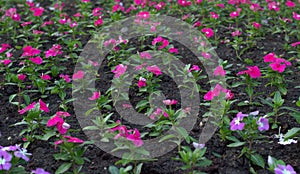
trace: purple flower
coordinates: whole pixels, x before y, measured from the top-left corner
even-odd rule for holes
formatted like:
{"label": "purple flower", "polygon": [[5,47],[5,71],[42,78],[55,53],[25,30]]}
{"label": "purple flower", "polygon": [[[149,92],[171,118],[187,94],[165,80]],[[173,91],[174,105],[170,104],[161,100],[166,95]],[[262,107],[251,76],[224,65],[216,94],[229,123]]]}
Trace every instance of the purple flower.
{"label": "purple flower", "polygon": [[27,153],[27,150],[24,148],[19,147],[21,146],[17,146],[17,150],[19,151],[15,151],[14,154],[16,157],[24,159],[25,161],[29,161],[29,158],[27,156],[31,155],[31,153]]}
{"label": "purple flower", "polygon": [[262,117],[261,116],[257,122],[256,122],[258,126],[258,130],[261,131],[265,130],[269,130],[269,124],[268,119]]}
{"label": "purple flower", "polygon": [[193,141],[193,146],[197,149],[201,149],[205,147],[205,144],[201,144],[194,142]]}
{"label": "purple flower", "polygon": [[296,174],[296,173],[291,165],[288,165],[286,166],[278,164],[278,165],[274,170],[275,174]]}
{"label": "purple flower", "polygon": [[12,158],[12,155],[5,151],[1,149],[0,150],[0,170],[9,170],[11,168],[11,164],[10,162]]}
{"label": "purple flower", "polygon": [[245,125],[246,124],[242,122],[242,121],[245,116],[249,116],[246,114],[241,113],[243,112],[239,112],[236,116],[230,123],[230,128],[232,131],[237,130],[243,130],[243,129]]}
{"label": "purple flower", "polygon": [[38,168],[35,170],[30,171],[35,174],[50,174],[50,173],[41,168]]}

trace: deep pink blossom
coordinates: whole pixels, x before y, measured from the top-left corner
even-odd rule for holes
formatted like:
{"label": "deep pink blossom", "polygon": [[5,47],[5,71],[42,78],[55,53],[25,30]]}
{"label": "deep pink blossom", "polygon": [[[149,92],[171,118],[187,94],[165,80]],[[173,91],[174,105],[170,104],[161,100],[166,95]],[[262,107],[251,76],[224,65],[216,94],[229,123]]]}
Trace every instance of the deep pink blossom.
{"label": "deep pink blossom", "polygon": [[261,28],[261,24],[257,23],[258,22],[253,22],[252,24],[254,28],[258,29]]}
{"label": "deep pink blossom", "polygon": [[211,18],[218,19],[219,17],[219,15],[214,12],[210,12]]}
{"label": "deep pink blossom", "polygon": [[296,4],[292,1],[288,0],[285,4],[287,5],[285,6],[292,8],[296,6]]}
{"label": "deep pink blossom", "polygon": [[0,63],[2,63],[6,66],[10,64],[12,61],[9,59],[3,59],[5,60],[0,60]]}
{"label": "deep pink blossom", "polygon": [[31,61],[31,62],[36,64],[39,65],[43,63],[43,59],[39,56],[37,57],[33,57],[28,59]]}
{"label": "deep pink blossom", "polygon": [[245,70],[237,73],[237,75],[247,74],[252,78],[259,78],[261,75],[260,69],[256,66],[248,66],[247,69],[249,70]]}
{"label": "deep pink blossom", "polygon": [[250,9],[255,12],[256,12],[258,11],[263,9],[261,7],[260,4],[254,3],[250,5]]}
{"label": "deep pink blossom", "polygon": [[142,11],[137,14],[137,18],[141,19],[145,19],[143,20],[150,18],[150,13],[147,11]]}
{"label": "deep pink blossom", "polygon": [[234,18],[239,16],[239,12],[235,11],[233,12],[231,12],[230,15],[231,18]]}
{"label": "deep pink blossom", "polygon": [[36,49],[37,48],[32,48],[32,46],[26,46],[23,48],[23,52],[22,57],[26,57],[35,56],[35,55],[40,54],[40,50]]}
{"label": "deep pink blossom", "polygon": [[206,52],[202,52],[201,55],[206,59],[210,59],[211,58],[211,54],[210,54]]}
{"label": "deep pink blossom", "polygon": [[103,20],[102,17],[100,17],[94,22],[94,26],[97,26],[95,27],[100,26],[103,24]]}
{"label": "deep pink blossom", "polygon": [[49,112],[49,109],[45,103],[40,99],[39,98],[40,110],[41,110],[45,112]]}
{"label": "deep pink blossom", "polygon": [[166,105],[175,105],[177,102],[177,100],[171,99],[173,100],[168,99],[167,100],[163,100],[163,103]]}
{"label": "deep pink blossom", "polygon": [[277,58],[275,54],[276,53],[270,53],[264,56],[264,62],[274,62]]}
{"label": "deep pink blossom", "polygon": [[169,53],[174,53],[178,54],[178,49],[173,47],[171,48],[169,48]]}
{"label": "deep pink blossom", "polygon": [[163,2],[159,2],[159,3],[155,5],[156,10],[160,10],[166,6],[167,5]]}
{"label": "deep pink blossom", "polygon": [[216,69],[215,69],[213,74],[216,76],[225,76],[226,75],[226,71],[224,70],[222,66],[217,66]]}
{"label": "deep pink blossom", "polygon": [[126,137],[128,141],[129,140],[132,141],[136,147],[139,147],[143,145],[143,141],[141,140],[140,133],[138,130],[139,129],[134,129],[133,134],[126,135],[128,136]]}
{"label": "deep pink blossom", "polygon": [[75,137],[69,136],[65,135],[67,136],[64,136],[64,138],[68,139],[67,142],[74,143],[79,143],[80,144],[84,142],[84,141],[80,139]]}
{"label": "deep pink blossom", "polygon": [[201,26],[201,22],[200,21],[196,21],[193,25],[193,27],[200,27]]}
{"label": "deep pink blossom", "polygon": [[44,80],[51,80],[51,79],[50,75],[46,74],[43,74],[42,72],[41,78]]}
{"label": "deep pink blossom", "polygon": [[225,6],[225,5],[221,3],[222,4],[216,4],[217,7],[224,8]]}
{"label": "deep pink blossom", "polygon": [[297,47],[295,46],[300,45],[300,41],[296,42],[295,42],[290,45],[293,47]]}
{"label": "deep pink blossom", "polygon": [[44,10],[44,8],[42,7],[32,7],[31,6],[30,11],[32,11],[34,16],[41,16],[43,14]]}
{"label": "deep pink blossom", "polygon": [[65,122],[63,118],[69,116],[70,116],[70,114],[66,112],[58,111],[56,114],[56,115],[49,119],[46,126],[49,127],[56,126],[60,134],[65,134],[70,127],[70,125]]}
{"label": "deep pink blossom", "polygon": [[155,65],[151,66],[148,66],[147,69],[146,67],[147,71],[151,72],[157,76],[162,74],[162,73],[159,67]]}
{"label": "deep pink blossom", "polygon": [[204,100],[209,100],[207,101],[214,100],[212,99],[216,97],[219,96],[220,92],[226,93],[227,91],[228,93],[228,90],[224,88],[219,84],[217,84],[214,89],[207,92],[204,96]]}
{"label": "deep pink blossom", "polygon": [[123,65],[124,64],[120,64],[116,66],[114,70],[111,71],[116,75],[113,77],[118,78],[123,74],[126,72],[127,66]]}
{"label": "deep pink blossom", "polygon": [[272,2],[274,1],[268,3],[268,7],[270,11],[272,10],[276,11],[276,12],[280,10],[280,3],[278,2]]}
{"label": "deep pink blossom", "polygon": [[183,0],[179,0],[177,1],[179,5],[184,7],[189,6],[191,5],[191,1]]}
{"label": "deep pink blossom", "polygon": [[238,29],[233,32],[231,34],[233,37],[238,36],[240,36],[242,34]]}
{"label": "deep pink blossom", "polygon": [[35,108],[36,102],[34,102],[32,103],[23,109],[18,111],[20,113],[18,114],[23,114],[28,111],[34,108]]}
{"label": "deep pink blossom", "polygon": [[214,36],[214,31],[210,28],[203,28],[201,31],[205,34],[207,38],[209,38],[213,36]]}
{"label": "deep pink blossom", "polygon": [[56,44],[51,47],[53,48],[51,48],[48,50],[47,50],[45,54],[46,58],[58,56],[56,55],[62,55],[62,53],[61,49],[62,49],[60,45],[58,44]]}
{"label": "deep pink blossom", "polygon": [[18,74],[17,76],[20,81],[24,81],[25,80],[27,76],[24,74]]}
{"label": "deep pink blossom", "polygon": [[139,88],[147,86],[146,85],[146,79],[142,77],[140,77],[137,84]]}
{"label": "deep pink blossom", "polygon": [[96,90],[93,94],[93,96],[88,99],[91,100],[97,100],[99,97],[100,99],[101,93],[97,91]]}
{"label": "deep pink blossom", "polygon": [[69,75],[60,74],[59,77],[64,79],[65,81],[69,83],[71,80],[69,76]]}
{"label": "deep pink blossom", "polygon": [[23,22],[21,25],[22,27],[32,24],[32,21],[27,21],[29,22]]}
{"label": "deep pink blossom", "polygon": [[72,78],[73,80],[82,79],[84,77],[85,73],[84,71],[80,70],[78,71],[77,72],[73,74]]}
{"label": "deep pink blossom", "polygon": [[8,44],[4,44],[6,43],[2,44],[1,43],[0,52],[1,53],[2,53],[8,49],[9,48],[10,48],[12,47]]}
{"label": "deep pink blossom", "polygon": [[300,20],[300,14],[298,14],[295,12],[293,12],[293,18],[296,20]]}
{"label": "deep pink blossom", "polygon": [[194,65],[187,71],[189,72],[194,71],[199,72],[197,71],[201,70],[198,65]]}
{"label": "deep pink blossom", "polygon": [[143,52],[142,52],[139,54],[142,59],[144,58],[149,59],[153,58],[152,57],[150,53],[145,51]]}
{"label": "deep pink blossom", "polygon": [[98,7],[96,8],[94,8],[92,12],[92,15],[95,16],[100,16],[102,14],[101,10],[104,10],[102,8]]}
{"label": "deep pink blossom", "polygon": [[286,67],[287,66],[291,66],[291,63],[284,59],[280,58],[276,58],[276,60],[269,65],[272,69],[272,70],[277,71],[280,73],[284,72]]}

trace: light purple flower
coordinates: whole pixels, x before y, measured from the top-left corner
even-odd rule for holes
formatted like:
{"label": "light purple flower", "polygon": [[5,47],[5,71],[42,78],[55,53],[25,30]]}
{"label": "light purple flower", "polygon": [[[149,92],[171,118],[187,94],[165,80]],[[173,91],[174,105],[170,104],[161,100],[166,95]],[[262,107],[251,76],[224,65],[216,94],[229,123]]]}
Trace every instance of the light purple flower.
{"label": "light purple flower", "polygon": [[275,174],[296,174],[296,173],[291,165],[288,165],[286,166],[278,164],[278,165],[274,170]]}
{"label": "light purple flower", "polygon": [[11,168],[11,164],[10,162],[12,158],[12,155],[5,151],[1,149],[0,150],[0,170],[9,170]]}
{"label": "light purple flower", "polygon": [[241,113],[243,112],[239,112],[236,116],[230,123],[230,128],[232,131],[239,130],[243,130],[245,125],[246,124],[242,122],[242,121],[245,116],[249,116],[246,114]]}
{"label": "light purple flower", "polygon": [[27,150],[24,148],[19,147],[21,146],[17,146],[17,150],[19,151],[15,151],[14,154],[16,157],[24,159],[25,161],[29,161],[29,158],[26,156],[33,155],[31,153],[27,153]]}
{"label": "light purple flower", "polygon": [[50,174],[50,173],[41,168],[38,168],[35,170],[30,171],[35,174]]}
{"label": "light purple flower", "polygon": [[194,142],[193,141],[193,146],[197,149],[201,149],[205,147],[205,144],[201,144]]}
{"label": "light purple flower", "polygon": [[257,122],[256,122],[258,126],[258,130],[261,131],[265,130],[269,130],[269,124],[268,119],[262,117],[261,116]]}

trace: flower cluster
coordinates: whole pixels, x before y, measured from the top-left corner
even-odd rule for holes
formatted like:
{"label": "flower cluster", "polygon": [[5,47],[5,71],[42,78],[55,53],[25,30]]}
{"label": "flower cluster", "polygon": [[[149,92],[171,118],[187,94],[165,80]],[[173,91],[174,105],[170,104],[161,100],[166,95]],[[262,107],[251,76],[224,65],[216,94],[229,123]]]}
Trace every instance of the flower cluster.
{"label": "flower cluster", "polygon": [[[230,130],[234,131],[236,130],[240,130],[240,131],[244,129],[245,125],[245,123],[243,121],[244,118],[249,116],[250,115],[255,116],[259,113],[257,112],[253,112],[249,114],[243,114],[242,112],[238,112],[238,113],[234,119],[230,122]],[[256,123],[259,131],[269,130],[269,122],[267,118],[261,117],[257,119]]]}
{"label": "flower cluster", "polygon": [[264,62],[270,62],[269,66],[273,69],[272,70],[276,71],[280,73],[284,72],[286,67],[287,66],[291,66],[291,63],[288,61],[282,58],[278,58],[275,54],[276,53],[270,53],[264,56]]}

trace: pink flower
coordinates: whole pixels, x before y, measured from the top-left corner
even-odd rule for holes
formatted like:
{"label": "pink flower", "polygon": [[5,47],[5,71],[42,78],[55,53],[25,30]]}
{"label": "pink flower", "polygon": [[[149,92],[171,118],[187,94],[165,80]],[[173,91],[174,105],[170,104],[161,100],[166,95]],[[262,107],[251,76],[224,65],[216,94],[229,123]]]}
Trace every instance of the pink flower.
{"label": "pink flower", "polygon": [[0,63],[3,63],[5,66],[11,63],[12,61],[10,59],[6,59],[4,60],[0,60]]}
{"label": "pink flower", "polygon": [[261,75],[260,69],[256,66],[250,66],[246,68],[249,70],[242,71],[236,74],[238,75],[247,74],[252,78],[259,78]]}
{"label": "pink flower", "polygon": [[48,52],[47,50],[45,54],[46,58],[53,57],[58,56],[56,55],[61,55],[62,54],[61,47],[59,44],[56,44],[52,46],[53,47],[48,50]]}
{"label": "pink flower", "polygon": [[224,70],[222,66],[217,66],[216,69],[215,69],[213,74],[216,76],[219,76],[217,75],[221,76],[225,76],[226,75],[226,71]]}
{"label": "pink flower", "polygon": [[241,33],[237,28],[237,30],[231,33],[231,34],[233,37],[238,36],[242,35],[241,34]]}
{"label": "pink flower", "polygon": [[147,71],[149,71],[156,75],[157,76],[162,74],[162,73],[159,67],[155,65],[153,66],[149,66],[145,69],[147,69]]}
{"label": "pink flower", "polygon": [[116,4],[112,7],[112,11],[113,13],[120,10],[124,12],[125,8],[119,4]]}
{"label": "pink flower", "polygon": [[169,49],[169,53],[174,53],[178,54],[178,49],[177,49],[173,47]]}
{"label": "pink flower", "polygon": [[225,96],[226,100],[230,100],[233,99],[234,95],[235,94],[230,91],[232,90],[226,90],[226,92]]}
{"label": "pink flower", "polygon": [[89,98],[89,100],[95,100],[99,98],[100,98],[101,93],[96,91],[97,92],[94,92],[92,97]]}
{"label": "pink flower", "polygon": [[98,7],[96,8],[94,8],[92,14],[94,16],[100,16],[102,14],[101,10],[104,10],[102,8]]}
{"label": "pink flower", "polygon": [[72,78],[73,80],[82,79],[84,77],[85,73],[84,71],[80,70],[78,71],[77,72],[73,74]]}
{"label": "pink flower", "polygon": [[193,27],[200,27],[201,26],[201,22],[200,21],[196,21],[193,25]]}
{"label": "pink flower", "polygon": [[18,114],[23,114],[28,111],[34,108],[35,108],[36,102],[34,102],[32,103],[23,109],[18,111],[20,113]]}
{"label": "pink flower", "polygon": [[214,36],[214,31],[210,28],[204,28],[201,30],[204,34],[205,32],[206,37],[209,38],[213,36]]}
{"label": "pink flower", "polygon": [[155,5],[156,10],[160,10],[166,6],[167,5],[163,2],[159,2],[159,3]]}
{"label": "pink flower", "polygon": [[223,4],[216,4],[217,7],[224,8],[226,6]]}
{"label": "pink flower", "polygon": [[211,58],[211,54],[210,54],[206,52],[202,52],[201,55],[206,59],[210,59]]}
{"label": "pink flower", "polygon": [[41,16],[43,14],[44,10],[44,8],[42,7],[31,7],[30,10],[31,11],[35,14],[32,15],[37,16]]}
{"label": "pink flower", "polygon": [[297,47],[295,46],[300,45],[300,41],[296,42],[291,44],[292,47]]}
{"label": "pink flower", "polygon": [[70,23],[70,27],[73,28],[77,26],[78,26],[77,22],[75,21]]}
{"label": "pink flower", "polygon": [[163,100],[163,103],[166,105],[175,105],[177,102],[177,100],[171,99],[173,100],[168,99],[167,100]]}
{"label": "pink flower", "polygon": [[292,8],[296,6],[296,4],[292,1],[288,0],[285,4],[287,5],[285,6]]}
{"label": "pink flower", "polygon": [[139,54],[142,59],[144,58],[149,59],[153,58],[152,57],[150,53],[145,51],[146,52],[142,52]]}
{"label": "pink flower", "polygon": [[300,20],[300,14],[298,14],[295,12],[293,12],[293,18],[296,20]]}
{"label": "pink flower", "polygon": [[146,79],[142,77],[140,77],[137,84],[139,88],[147,86],[146,85]]}
{"label": "pink flower", "polygon": [[54,22],[50,20],[51,21],[46,21],[40,26],[43,27],[47,25],[51,25],[55,23]]}
{"label": "pink flower", "polygon": [[193,65],[192,68],[190,68],[188,72],[194,71],[198,72],[200,69],[198,65]]}
{"label": "pink flower", "polygon": [[177,1],[179,5],[184,7],[189,6],[191,5],[191,1],[181,0],[179,0]]}
{"label": "pink flower", "polygon": [[56,126],[60,134],[65,134],[70,127],[71,126],[66,123],[65,123],[62,117],[63,116],[70,116],[70,114],[66,112],[62,112],[61,111],[57,112],[55,116],[49,119],[46,126],[49,127]]}
{"label": "pink flower", "polygon": [[118,78],[123,74],[126,72],[127,66],[122,65],[124,64],[120,64],[116,66],[114,70],[111,71],[116,75],[113,77]]}
{"label": "pink flower", "polygon": [[51,80],[51,77],[47,74],[43,74],[42,72],[41,78],[44,80]]}
{"label": "pink flower", "polygon": [[65,18],[63,18],[59,20],[60,25],[61,24],[63,24],[67,23],[67,19]]}
{"label": "pink flower", "polygon": [[17,76],[20,81],[24,81],[25,80],[27,76],[24,74],[18,74]]}
{"label": "pink flower", "polygon": [[31,62],[36,64],[39,65],[43,63],[43,59],[42,58],[38,56],[38,57],[33,58],[29,58],[29,59]]}
{"label": "pink flower", "polygon": [[140,133],[137,129],[134,129],[134,130],[133,134],[126,135],[128,136],[126,137],[128,141],[129,140],[132,141],[136,147],[139,147],[143,145],[143,141],[141,140]]}
{"label": "pink flower", "polygon": [[253,27],[255,27],[257,29],[261,28],[261,24],[257,23],[258,22],[254,22],[252,23]]}
{"label": "pink flower", "polygon": [[264,56],[264,62],[274,62],[275,61],[277,57],[276,58],[275,53],[270,53]]}
{"label": "pink flower", "polygon": [[163,41],[163,39],[161,36],[157,36],[159,37],[154,38],[152,42],[153,47],[155,45],[157,45],[155,44]]}
{"label": "pink flower", "polygon": [[78,138],[70,136],[64,136],[64,138],[68,139],[67,142],[74,143],[79,143],[80,144],[84,142],[84,141]]}
{"label": "pink flower", "polygon": [[14,14],[11,16],[12,20],[16,21],[20,21],[21,20],[20,15],[16,13],[17,14]]}
{"label": "pink flower", "polygon": [[69,83],[71,80],[69,76],[70,75],[66,75],[60,74],[59,77],[64,79],[65,81]]}
{"label": "pink flower", "polygon": [[291,66],[291,63],[284,59],[280,58],[276,58],[276,60],[269,65],[272,69],[272,70],[277,71],[280,73],[284,72],[284,71],[286,67],[287,66]]}
{"label": "pink flower", "polygon": [[217,84],[213,90],[207,92],[204,96],[204,100],[208,100],[209,101],[213,99],[215,97],[219,96],[220,92],[226,93],[227,92],[228,92],[226,89],[221,86],[222,85]]}
{"label": "pink flower", "polygon": [[272,2],[268,3],[268,6],[269,10],[273,10],[277,12],[278,11],[280,10],[279,5],[280,7],[280,3],[278,2]]}
{"label": "pink flower", "polygon": [[101,17],[100,17],[94,22],[94,26],[99,26],[103,24],[103,21]]}
{"label": "pink flower", "polygon": [[33,22],[31,21],[27,22],[24,22],[20,25],[23,27],[31,24]]}
{"label": "pink flower", "polygon": [[150,13],[146,11],[141,11],[143,12],[139,12],[137,15],[137,18],[142,19],[146,19],[150,18]]}
{"label": "pink flower", "polygon": [[261,6],[259,5],[261,4],[258,4],[254,3],[250,5],[250,9],[255,12],[259,11],[257,10],[262,10]]}
{"label": "pink flower", "polygon": [[40,110],[41,110],[45,112],[49,112],[49,109],[45,103],[40,99],[39,98]]}
{"label": "pink flower", "polygon": [[0,53],[2,53],[8,49],[6,48],[10,48],[12,47],[8,44],[2,44],[0,48]]}
{"label": "pink flower", "polygon": [[234,18],[239,16],[239,12],[235,11],[233,12],[231,12],[230,15],[231,18]]}
{"label": "pink flower", "polygon": [[219,15],[213,12],[210,12],[211,18],[218,19],[219,17]]}
{"label": "pink flower", "polygon": [[23,48],[23,52],[22,57],[28,57],[33,56],[39,54],[40,54],[40,50],[36,49],[37,48],[33,48],[30,46],[26,46]]}
{"label": "pink flower", "polygon": [[142,64],[135,67],[135,68],[137,71],[141,70],[145,65],[146,67],[146,63],[144,63]]}

